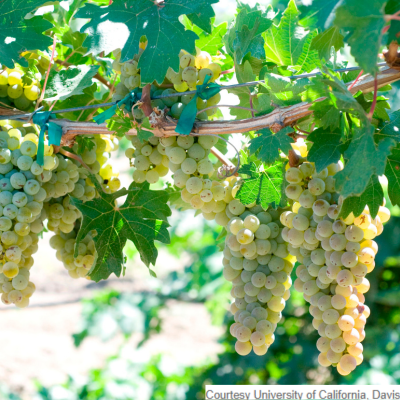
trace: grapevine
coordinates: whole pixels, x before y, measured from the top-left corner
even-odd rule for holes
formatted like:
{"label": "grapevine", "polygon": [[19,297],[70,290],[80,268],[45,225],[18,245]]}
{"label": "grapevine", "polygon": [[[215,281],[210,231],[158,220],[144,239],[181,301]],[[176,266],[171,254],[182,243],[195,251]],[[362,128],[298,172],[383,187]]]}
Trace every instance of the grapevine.
{"label": "grapevine", "polygon": [[[187,210],[211,223],[220,234],[222,277],[231,284],[230,327],[237,354],[265,356],[285,315],[285,307],[294,291],[301,293],[312,317],[312,326],[318,333],[318,363],[323,367],[335,367],[340,375],[350,375],[363,360],[363,341],[367,334],[369,275],[374,269],[378,246],[375,238],[381,235],[394,207],[400,205],[399,111],[388,111],[396,102],[390,85],[400,80],[397,24],[400,7],[392,4],[380,7],[367,3],[365,14],[353,19],[351,10],[362,8],[358,0],[338,3],[322,13],[323,1],[298,7],[294,0],[285,1],[283,14],[239,3],[236,16],[230,25],[214,26],[213,0],[170,2],[120,2],[54,5],[53,13],[29,0],[25,9],[9,0],[0,5],[0,13],[12,9],[0,23],[1,28],[18,26],[22,32],[11,29],[0,55],[0,291],[2,304],[26,308],[35,292],[33,255],[38,249],[43,231],[51,231],[50,246],[72,279],[84,278],[96,282],[125,273],[126,259],[123,249],[129,239],[152,276],[161,265],[156,242],[170,243],[169,220],[171,209]],[[129,186],[123,188],[116,162],[117,157],[129,172]],[[356,64],[349,66],[340,51],[346,44]],[[224,141],[241,149],[232,157]],[[367,36],[372,43],[367,53],[360,38]],[[231,106],[220,104],[225,96]]]}

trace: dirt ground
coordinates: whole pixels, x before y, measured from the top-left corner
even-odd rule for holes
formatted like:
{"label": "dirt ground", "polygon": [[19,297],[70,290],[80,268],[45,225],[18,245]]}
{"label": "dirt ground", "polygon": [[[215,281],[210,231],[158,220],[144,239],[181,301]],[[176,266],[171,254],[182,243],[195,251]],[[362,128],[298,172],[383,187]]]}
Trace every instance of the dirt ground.
{"label": "dirt ground", "polygon": [[[78,350],[74,347],[71,335],[77,331],[82,307],[79,300],[90,295],[93,291],[106,286],[124,291],[134,291],[149,286],[151,279],[145,266],[138,261],[131,261],[135,264],[134,273],[129,272],[127,277],[120,279],[111,279],[108,283],[97,285],[84,280],[72,280],[56,258],[53,250],[47,244],[49,233],[44,238],[38,252],[35,256],[35,264],[32,270],[32,279],[38,287],[29,308],[21,310],[0,305],[0,381],[25,399],[32,399],[35,379],[46,385],[64,383],[69,373],[85,375],[91,368],[101,367],[109,356],[114,355],[123,341],[121,336],[104,343],[100,339],[93,337],[86,339]],[[187,364],[199,364],[207,358],[214,357],[221,350],[217,342],[220,332],[218,328],[212,326],[207,312],[202,305],[172,302],[165,313],[168,317],[164,321],[164,332],[150,339],[144,348],[152,354],[168,353],[180,363]],[[160,259],[167,268],[173,266],[178,268],[182,263],[167,254],[160,254]],[[135,335],[130,342],[133,348],[141,338]]]}

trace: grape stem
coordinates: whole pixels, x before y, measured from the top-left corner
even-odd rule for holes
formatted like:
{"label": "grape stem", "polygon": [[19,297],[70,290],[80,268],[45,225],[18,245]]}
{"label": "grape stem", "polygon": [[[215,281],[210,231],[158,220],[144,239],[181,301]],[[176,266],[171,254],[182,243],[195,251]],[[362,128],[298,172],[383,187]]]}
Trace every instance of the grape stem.
{"label": "grape stem", "polygon": [[[305,133],[303,134],[308,135],[311,133],[309,132],[301,129],[297,126],[294,126],[295,129],[300,132]],[[296,133],[296,137],[307,137],[303,135],[300,135]]]}
{"label": "grape stem", "polygon": [[59,147],[58,152],[66,156],[67,157],[77,160],[79,163],[91,173],[93,173],[92,172],[88,165],[78,156]]}
{"label": "grape stem", "polygon": [[55,54],[56,45],[56,41],[57,39],[55,34],[54,33],[53,41],[53,45],[52,52],[48,68],[46,74],[45,80],[40,97],[37,103],[36,104],[35,110],[36,112],[40,105],[40,104],[43,100],[45,93],[45,91],[47,84],[51,67]]}

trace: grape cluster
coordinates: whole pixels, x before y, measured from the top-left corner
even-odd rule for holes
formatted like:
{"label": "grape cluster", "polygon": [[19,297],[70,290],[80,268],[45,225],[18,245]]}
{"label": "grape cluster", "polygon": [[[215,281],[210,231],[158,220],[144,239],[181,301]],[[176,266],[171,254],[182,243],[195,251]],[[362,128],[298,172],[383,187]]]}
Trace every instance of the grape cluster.
{"label": "grape cluster", "polygon": [[[209,82],[213,82],[220,77],[222,71],[220,65],[212,62],[211,57],[208,53],[196,48],[196,54],[195,56],[185,51],[181,51],[180,56],[180,67],[178,73],[169,67],[169,69],[166,76],[167,80],[173,84],[174,89],[171,88],[163,90],[158,90],[154,92],[154,96],[177,94],[174,96],[160,100],[156,100],[152,106],[157,106],[162,110],[166,105],[170,110],[170,115],[178,120],[187,104],[193,99],[194,95],[182,94],[187,91],[191,91],[196,90],[197,85],[203,84],[206,77],[209,77]],[[219,93],[207,100],[203,100],[197,97],[197,107],[199,111],[212,107],[198,114],[197,118],[201,120],[206,120],[216,114],[217,110],[216,106],[220,101],[221,97]]]}
{"label": "grape cluster", "polygon": [[36,287],[30,280],[30,269],[33,265],[32,255],[37,251],[38,235],[43,229],[43,221],[46,217],[43,207],[45,201],[50,197],[43,184],[51,179],[53,169],[57,168],[59,161],[54,154],[51,146],[45,145],[44,165],[40,166],[36,161],[38,137],[32,126],[15,123],[11,124],[4,120],[0,134],[0,220],[1,242],[0,249],[1,253],[0,282],[1,301],[5,304],[14,304],[18,307],[26,307],[29,303],[29,299]]}
{"label": "grape cluster", "polygon": [[342,200],[335,191],[335,174],[342,169],[341,163],[333,164],[318,173],[312,163],[303,163],[300,167],[286,169],[286,179],[289,184],[286,188],[286,195],[294,201],[292,209],[281,214],[280,220],[283,225],[282,237],[288,244],[288,251],[302,264],[296,268],[297,278],[294,283],[295,289],[303,293],[305,300],[310,303],[310,312],[313,317],[313,326],[318,332],[320,336],[316,346],[320,352],[318,359],[322,366],[335,365],[340,375],[349,375],[363,360],[361,343],[365,337],[365,323],[370,313],[364,295],[371,285],[365,275],[374,269],[375,265],[374,259],[378,249],[373,239],[383,231],[383,225],[390,217],[389,210],[385,206],[380,207],[377,218],[372,219],[368,207],[356,219],[352,213],[345,218],[339,218]]}
{"label": "grape cluster", "polygon": [[78,245],[78,249],[79,255],[75,258],[74,256],[76,244],[76,239],[79,229],[79,223],[75,227],[71,232],[67,233],[61,232],[51,237],[50,242],[51,247],[56,250],[56,256],[59,261],[61,261],[71,277],[75,279],[86,277],[95,262],[97,253],[96,252],[95,245],[91,234],[87,235]]}
{"label": "grape cluster", "polygon": [[260,205],[246,207],[235,199],[229,203],[228,209],[234,216],[230,220],[226,228],[228,233],[225,243],[223,263],[223,276],[233,284],[231,294],[235,299],[230,308],[236,322],[230,328],[230,332],[237,340],[235,348],[239,355],[247,355],[253,350],[256,355],[264,355],[275,339],[274,333],[278,323],[282,317],[281,313],[290,295],[290,288],[292,284],[290,276],[293,268],[292,257],[288,254],[287,246],[281,235],[282,229],[279,219],[280,212],[272,209],[267,212]]}
{"label": "grape cluster", "polygon": [[[180,53],[180,65],[178,73],[171,68],[169,68],[163,85],[152,84],[151,89],[151,98],[164,95],[174,95],[167,98],[152,100],[152,108],[158,107],[160,110],[169,109],[168,114],[178,120],[187,104],[193,99],[194,95],[184,94],[184,92],[196,90],[197,85],[203,84],[206,77],[209,76],[209,82],[215,81],[221,74],[221,65],[212,62],[211,57],[208,53],[196,48],[196,57],[183,50]],[[113,63],[113,69],[120,74],[120,83],[117,84],[115,93],[112,98],[114,102],[121,100],[134,89],[138,89],[138,95],[139,99],[141,95],[140,82],[140,70],[138,67],[139,58],[145,47],[142,44],[139,53],[133,57],[133,59],[122,63],[120,62],[121,52],[120,50],[113,51],[116,58]],[[207,120],[218,112],[215,106],[219,104],[221,98],[220,93],[207,100],[197,99],[197,107],[199,111],[206,110],[198,114],[198,119],[203,120]],[[134,107],[132,116],[137,120],[141,120],[146,117],[140,108]],[[173,86],[173,88],[165,88],[165,86]]]}
{"label": "grape cluster", "polygon": [[167,175],[169,171],[169,160],[165,153],[165,147],[160,143],[160,139],[154,136],[141,142],[137,136],[126,136],[131,142],[134,148],[128,148],[125,152],[126,157],[130,160],[130,163],[135,169],[133,173],[133,182],[142,183],[146,181],[151,184],[158,182],[159,178]]}
{"label": "grape cluster", "polygon": [[19,67],[12,69],[4,68],[3,70],[0,64],[0,98],[4,103],[4,100],[11,105],[15,106],[17,109],[24,110],[30,109],[33,103],[39,98],[40,92],[40,84],[41,74],[37,73],[34,80],[31,79],[25,76],[25,72],[23,68]]}
{"label": "grape cluster", "polygon": [[[82,216],[79,210],[71,204],[70,199],[66,194],[57,192],[44,206],[48,221],[47,228],[56,234],[50,238],[50,246],[56,250],[57,259],[62,262],[71,277],[75,279],[85,277],[95,262],[96,253],[92,235],[88,235],[78,246],[79,254],[75,259],[74,254],[75,246]],[[117,150],[119,145],[116,139],[112,140],[105,135],[96,135],[93,140],[93,146],[91,150],[86,149],[82,155],[82,160],[89,166],[106,193],[112,193],[118,190],[120,186],[120,181],[118,177],[118,173],[114,172],[111,163],[109,163],[110,153]],[[89,201],[97,196],[94,185],[88,176],[88,170],[78,166],[77,160],[64,159],[53,173],[53,177],[65,171],[77,171],[73,175],[74,188],[70,195],[84,202]]]}

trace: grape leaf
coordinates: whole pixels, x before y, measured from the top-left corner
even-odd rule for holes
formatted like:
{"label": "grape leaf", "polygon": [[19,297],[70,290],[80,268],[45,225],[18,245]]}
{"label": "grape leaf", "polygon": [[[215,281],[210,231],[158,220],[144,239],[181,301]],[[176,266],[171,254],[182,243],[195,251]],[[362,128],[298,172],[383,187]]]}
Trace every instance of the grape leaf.
{"label": "grape leaf", "polygon": [[215,17],[215,13],[211,5],[206,5],[195,12],[187,15],[188,19],[194,24],[196,25],[202,30],[208,33],[209,34],[211,34],[212,28],[211,19]]}
{"label": "grape leaf", "polygon": [[[387,42],[388,46],[392,41],[398,42],[396,43],[400,44],[400,21],[396,20],[391,20],[390,23],[390,27],[388,31],[388,35]],[[396,0],[389,0],[386,6],[385,10],[385,14],[388,15],[394,14],[399,11],[400,11],[400,5],[398,1]]]}
{"label": "grape leaf", "polygon": [[298,25],[298,18],[299,14],[294,0],[290,0],[288,7],[284,12],[278,26],[274,25],[263,34],[265,42],[265,48],[266,60],[274,63],[279,66],[294,66],[299,73],[304,71],[309,72],[319,65],[318,55],[316,51],[310,49],[311,43],[316,33],[311,32]]}
{"label": "grape leaf", "polygon": [[365,206],[368,206],[372,218],[375,218],[379,210],[379,208],[383,203],[384,195],[382,187],[377,176],[373,175],[370,179],[364,192],[359,196],[355,196],[347,197],[342,204],[340,212],[339,217],[346,218],[352,211],[355,217],[357,217],[363,213]]}
{"label": "grape leaf", "polygon": [[[254,81],[256,78],[250,63],[247,59],[244,64],[236,64],[236,76],[239,83]],[[239,105],[243,107],[250,107],[251,88],[247,87],[239,87],[228,90],[230,93],[234,93],[238,96],[240,101]],[[232,108],[229,113],[237,118],[235,119],[245,119],[251,117],[251,112],[246,110]]]}
{"label": "grape leaf", "polygon": [[332,47],[334,47],[335,51],[338,51],[344,46],[343,37],[337,27],[332,27],[320,33],[314,37],[311,43],[311,50],[315,50],[318,51],[319,57],[328,60],[330,60]]}
{"label": "grape leaf", "polygon": [[388,194],[390,199],[393,206],[400,205],[400,149],[398,145],[396,148],[392,149],[392,153],[388,157],[385,174],[388,180]]}
{"label": "grape leaf", "polygon": [[319,172],[331,164],[339,161],[346,148],[346,144],[341,141],[341,134],[334,132],[326,132],[324,128],[319,128],[308,135],[306,139],[313,143],[307,157],[308,161],[314,162],[317,172]]}
{"label": "grape leaf", "polygon": [[[103,279],[107,279],[113,272],[118,278],[121,274],[124,262],[123,248],[128,240],[132,241],[139,252],[141,259],[149,268],[150,264],[155,265],[158,253],[154,243],[155,240],[165,243],[170,243],[167,217],[171,215],[171,211],[167,204],[168,194],[164,191],[149,191],[149,183],[139,184],[133,182],[128,190],[124,188],[113,194],[105,194],[96,179],[92,174],[91,179],[99,194],[99,197],[85,203],[77,199],[71,197],[71,203],[80,210],[83,216],[83,222],[77,237],[77,244],[94,229],[97,233],[93,238],[98,256],[95,264],[88,273],[91,279],[97,282]],[[127,195],[125,202],[120,207],[116,207],[116,199]],[[75,257],[79,254],[77,245]]]}
{"label": "grape leaf", "polygon": [[17,62],[23,66],[28,66],[28,62],[25,58],[20,56],[20,53],[29,50],[46,50],[52,44],[52,40],[41,33],[51,28],[52,24],[45,20],[41,16],[25,19],[25,16],[46,2],[45,0],[8,0],[0,2],[0,62],[9,68],[14,68],[14,63]]}
{"label": "grape leaf", "polygon": [[380,131],[375,134],[376,138],[381,138],[388,137],[400,142],[400,110],[397,110],[389,115],[389,117],[390,121],[386,121],[385,123],[380,125]]}
{"label": "grape leaf", "polygon": [[68,69],[59,71],[51,70],[46,88],[45,97],[45,101],[64,100],[72,96],[84,94],[83,90],[91,86],[93,82],[92,81],[93,76],[97,74],[99,66],[91,65],[70,66]]}
{"label": "grape leaf", "polygon": [[335,176],[336,182],[336,189],[345,197],[361,195],[364,191],[372,175],[383,175],[385,171],[387,157],[395,143],[393,139],[387,138],[383,139],[377,146],[374,142],[374,128],[371,124],[366,126],[354,127],[354,135],[352,140],[344,155],[347,160],[344,170],[338,172]]}
{"label": "grape leaf", "polygon": [[332,131],[339,127],[340,117],[340,111],[336,108],[332,106],[332,102],[328,99],[324,99],[326,100],[316,102],[308,109],[313,110],[314,120],[316,124],[320,127],[324,128],[324,130],[330,129]]}
{"label": "grape leaf", "polygon": [[348,90],[345,84],[336,77],[336,76],[328,74],[324,74],[324,78],[320,80],[321,84],[326,86],[330,86],[331,90],[327,91],[331,100],[333,104],[338,110],[352,114],[359,118],[362,122],[368,125],[369,123],[367,116],[363,108]]}
{"label": "grape leaf", "polygon": [[[284,107],[296,104],[301,102],[301,93],[304,92],[308,79],[298,79],[294,81],[286,77],[272,73],[264,73],[265,67],[261,70],[260,74],[265,81],[265,83],[260,83],[260,86],[264,88],[271,98],[271,99],[277,106]],[[261,93],[261,98],[263,95]]]}
{"label": "grape leaf", "polygon": [[239,3],[239,11],[236,17],[235,23],[230,28],[224,39],[227,51],[240,65],[242,62],[245,55],[250,52],[255,58],[259,54],[261,59],[265,59],[264,44],[261,34],[269,28],[273,24],[271,19],[273,16],[271,6],[267,7],[267,11],[263,11],[258,4],[254,7]]}
{"label": "grape leaf", "polygon": [[216,55],[217,53],[223,46],[222,38],[224,37],[227,31],[227,23],[223,21],[220,25],[213,27],[211,34],[207,34],[203,32],[200,32],[194,31],[198,34],[199,38],[196,42],[196,46],[212,55]]}
{"label": "grape leaf", "polygon": [[[139,49],[139,42],[142,36],[146,36],[148,43],[146,49],[142,54],[139,61],[139,67],[141,71],[141,82],[143,86],[155,80],[161,84],[169,67],[175,70],[179,70],[179,53],[183,49],[191,53],[195,53],[195,40],[199,37],[193,32],[185,29],[179,19],[181,15],[196,14],[201,21],[208,17],[209,11],[202,15],[202,11],[219,0],[199,0],[195,1],[181,0],[166,0],[161,4],[147,0],[114,0],[110,6],[100,7],[93,4],[87,4],[75,14],[76,18],[90,18],[91,20],[80,29],[89,35],[83,44],[88,48],[88,52],[96,55],[103,51],[107,54],[116,49],[121,48],[121,62],[132,59]],[[196,24],[201,23],[196,18]]]}
{"label": "grape leaf", "polygon": [[243,8],[237,16],[235,30],[236,28],[236,37],[233,43],[233,48],[235,51],[236,57],[236,61],[241,64],[245,56],[249,53],[254,57],[261,59],[265,59],[264,40],[261,35],[272,25],[272,20],[265,17],[260,10],[252,10],[249,13],[246,8]]}
{"label": "grape leaf", "polygon": [[240,188],[235,197],[241,201],[245,206],[255,202],[260,205],[266,210],[270,204],[273,208],[284,207],[287,205],[287,199],[285,195],[283,187],[285,173],[284,164],[282,161],[278,161],[274,164],[267,167],[262,171],[258,171],[256,165],[253,163],[247,164],[241,167],[239,171],[240,174],[244,174],[250,177],[242,179]]}
{"label": "grape leaf", "polygon": [[299,24],[312,28],[316,27],[321,30],[326,29],[331,25],[333,21],[334,13],[335,8],[340,1],[341,0],[313,0],[311,5],[301,7],[300,9],[302,17]]}
{"label": "grape leaf", "polygon": [[272,164],[275,160],[279,159],[279,150],[286,154],[292,149],[291,143],[295,143],[295,140],[287,134],[293,132],[293,129],[290,127],[285,127],[278,132],[274,134],[271,130],[266,128],[256,132],[260,135],[254,138],[250,141],[249,151],[250,155],[254,154],[258,152],[257,157],[260,160],[268,164]]}
{"label": "grape leaf", "polygon": [[334,24],[339,28],[348,32],[345,39],[351,48],[351,53],[357,62],[364,71],[372,74],[378,71],[377,61],[381,46],[382,30],[386,23],[384,17],[384,10],[386,1],[368,0],[343,0],[336,9]]}

